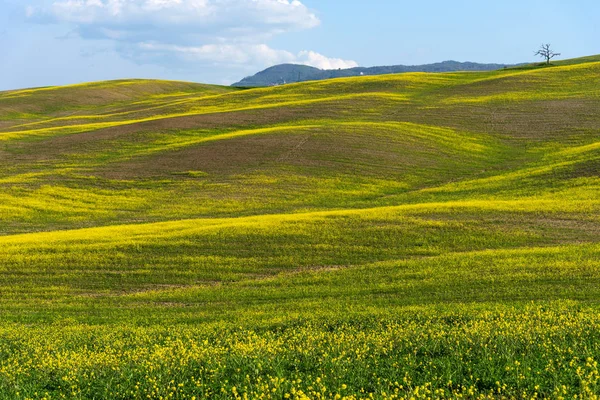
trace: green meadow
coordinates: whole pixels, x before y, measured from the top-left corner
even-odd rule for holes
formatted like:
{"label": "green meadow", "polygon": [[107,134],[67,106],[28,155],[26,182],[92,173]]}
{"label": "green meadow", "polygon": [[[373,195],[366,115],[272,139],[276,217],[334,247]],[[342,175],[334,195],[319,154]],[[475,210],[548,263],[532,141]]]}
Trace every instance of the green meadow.
{"label": "green meadow", "polygon": [[317,81],[254,90],[171,81],[127,80],[0,92],[0,399],[223,399],[598,398],[600,387],[600,58],[587,58],[557,62],[555,66],[440,74],[415,73]]}

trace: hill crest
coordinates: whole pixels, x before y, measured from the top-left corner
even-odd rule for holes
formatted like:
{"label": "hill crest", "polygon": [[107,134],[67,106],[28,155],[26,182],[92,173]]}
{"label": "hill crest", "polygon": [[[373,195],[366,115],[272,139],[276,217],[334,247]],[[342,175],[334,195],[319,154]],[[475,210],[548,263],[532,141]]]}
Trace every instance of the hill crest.
{"label": "hill crest", "polygon": [[444,72],[467,71],[488,71],[500,69],[511,66],[507,64],[464,62],[450,60],[442,62],[420,65],[401,65],[366,67],[357,67],[345,69],[329,70],[325,70],[306,65],[294,64],[281,64],[270,67],[252,76],[247,77],[232,85],[240,87],[255,87],[274,86],[284,84],[344,77],[363,76],[367,76],[413,72]]}

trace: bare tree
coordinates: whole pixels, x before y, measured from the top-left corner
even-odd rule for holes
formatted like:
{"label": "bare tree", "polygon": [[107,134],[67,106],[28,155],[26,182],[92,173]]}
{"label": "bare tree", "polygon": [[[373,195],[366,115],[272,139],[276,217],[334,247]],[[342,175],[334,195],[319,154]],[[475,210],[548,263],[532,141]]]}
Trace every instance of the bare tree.
{"label": "bare tree", "polygon": [[535,54],[537,56],[543,57],[546,61],[547,64],[550,64],[550,60],[555,57],[561,55],[560,53],[556,53],[550,49],[551,44],[542,44],[540,48]]}

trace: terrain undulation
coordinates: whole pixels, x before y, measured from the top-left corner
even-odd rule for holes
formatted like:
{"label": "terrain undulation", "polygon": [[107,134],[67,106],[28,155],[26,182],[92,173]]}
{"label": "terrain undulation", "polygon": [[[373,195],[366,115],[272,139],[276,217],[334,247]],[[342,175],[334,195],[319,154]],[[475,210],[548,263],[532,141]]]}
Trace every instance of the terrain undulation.
{"label": "terrain undulation", "polygon": [[178,82],[131,80],[0,92],[0,399],[30,399],[371,398],[594,398],[600,391],[600,58],[593,57],[542,68],[527,67],[488,72],[430,74],[416,73],[319,81],[251,90]]}

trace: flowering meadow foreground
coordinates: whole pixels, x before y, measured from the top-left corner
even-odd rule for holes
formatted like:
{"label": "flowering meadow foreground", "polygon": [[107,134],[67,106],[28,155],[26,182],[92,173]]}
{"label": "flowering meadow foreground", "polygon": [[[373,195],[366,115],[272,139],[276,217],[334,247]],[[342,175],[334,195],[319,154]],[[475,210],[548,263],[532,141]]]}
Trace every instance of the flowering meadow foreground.
{"label": "flowering meadow foreground", "polygon": [[600,57],[564,61],[545,68],[526,67],[479,73],[407,74],[330,80],[259,89],[243,89],[178,82],[135,80],[0,92],[0,399],[263,399],[538,398],[591,399],[600,396],[600,120]]}
{"label": "flowering meadow foreground", "polygon": [[134,327],[126,324],[105,326],[55,325],[25,329],[21,326],[4,327],[2,349],[3,398],[126,398],[130,399],[163,398],[190,399],[197,398],[317,398],[479,398],[593,398],[597,394],[599,377],[597,358],[600,347],[600,319],[597,313],[579,310],[572,304],[555,304],[550,306],[528,306],[518,309],[436,311],[426,308],[399,312],[394,320],[369,317],[355,317],[350,321],[298,321],[294,324],[277,324],[255,327],[236,327],[213,324],[206,326],[174,325],[167,327]]}

